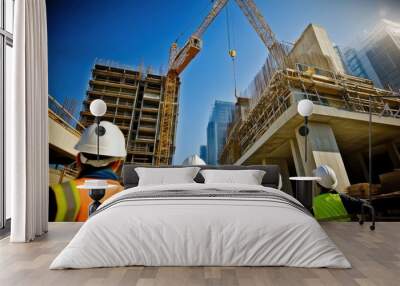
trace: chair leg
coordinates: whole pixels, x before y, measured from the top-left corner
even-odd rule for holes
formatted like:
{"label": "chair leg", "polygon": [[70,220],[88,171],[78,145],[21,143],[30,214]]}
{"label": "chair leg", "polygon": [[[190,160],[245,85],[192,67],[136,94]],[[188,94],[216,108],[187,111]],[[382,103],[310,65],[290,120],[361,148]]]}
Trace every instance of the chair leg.
{"label": "chair leg", "polygon": [[362,225],[364,224],[365,219],[364,204],[364,202],[361,206],[361,212],[359,220],[359,224]]}
{"label": "chair leg", "polygon": [[375,230],[375,211],[374,207],[370,204],[367,206],[370,208],[371,212],[371,219],[372,223],[370,227],[370,230]]}
{"label": "chair leg", "polygon": [[375,230],[375,210],[371,203],[367,202],[368,201],[363,201],[363,203],[361,209],[361,217],[360,224],[362,224],[364,220],[364,207],[369,208],[371,216],[371,220],[372,224],[370,226],[370,230]]}

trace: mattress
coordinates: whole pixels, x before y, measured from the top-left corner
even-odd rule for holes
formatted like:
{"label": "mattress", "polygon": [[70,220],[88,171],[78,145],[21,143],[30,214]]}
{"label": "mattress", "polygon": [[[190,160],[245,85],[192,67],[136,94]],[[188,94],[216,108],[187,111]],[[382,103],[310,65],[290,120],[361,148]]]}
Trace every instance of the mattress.
{"label": "mattress", "polygon": [[158,186],[147,186],[131,188],[117,194],[105,201],[81,228],[72,240],[51,264],[50,269],[110,267],[141,265],[148,266],[277,266],[351,268],[350,264],[319,224],[297,200],[277,189],[260,186],[235,184],[200,184],[194,183]]}

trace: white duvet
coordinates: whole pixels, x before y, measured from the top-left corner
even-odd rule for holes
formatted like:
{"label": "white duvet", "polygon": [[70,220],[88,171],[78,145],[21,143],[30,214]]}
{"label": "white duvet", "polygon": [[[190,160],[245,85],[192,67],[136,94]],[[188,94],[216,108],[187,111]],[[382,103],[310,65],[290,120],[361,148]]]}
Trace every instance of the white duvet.
{"label": "white duvet", "polygon": [[[350,264],[313,217],[290,205],[260,199],[228,198],[157,198],[134,201],[126,201],[110,206],[92,217],[84,224],[72,240],[51,264],[50,269],[106,267],[135,265],[156,266],[281,266],[349,268]],[[290,200],[295,201],[292,197],[278,190],[255,185],[207,184],[182,184],[178,185],[152,186],[131,188],[117,194],[105,202],[101,207],[118,197],[134,192],[173,190],[202,190],[206,188],[216,188],[220,190],[262,190],[269,193],[283,195]]]}

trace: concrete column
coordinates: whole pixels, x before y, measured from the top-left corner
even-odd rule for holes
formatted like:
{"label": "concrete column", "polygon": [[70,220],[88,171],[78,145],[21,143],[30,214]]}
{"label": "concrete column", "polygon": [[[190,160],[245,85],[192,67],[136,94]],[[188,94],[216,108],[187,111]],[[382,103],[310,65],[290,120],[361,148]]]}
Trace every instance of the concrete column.
{"label": "concrete column", "polygon": [[294,140],[290,140],[290,143],[291,151],[295,166],[297,176],[304,176],[305,174],[305,172],[303,166],[302,160],[297,142]]}
{"label": "concrete column", "polygon": [[308,158],[307,162],[304,162],[305,152],[305,139],[298,133],[298,129],[300,126],[296,129],[296,138],[302,160],[304,170],[306,176],[312,176],[312,170],[317,166],[324,164],[328,165],[335,171],[338,181],[337,191],[345,191],[346,187],[350,185],[348,177],[332,128],[328,124],[310,123],[309,125],[308,146],[306,151]]}
{"label": "concrete column", "polygon": [[283,160],[279,160],[279,165],[281,170],[282,182],[282,190],[287,193],[291,195],[293,195],[293,192],[290,180],[289,179],[290,174],[289,173],[289,169],[288,164],[286,159],[281,159]]}

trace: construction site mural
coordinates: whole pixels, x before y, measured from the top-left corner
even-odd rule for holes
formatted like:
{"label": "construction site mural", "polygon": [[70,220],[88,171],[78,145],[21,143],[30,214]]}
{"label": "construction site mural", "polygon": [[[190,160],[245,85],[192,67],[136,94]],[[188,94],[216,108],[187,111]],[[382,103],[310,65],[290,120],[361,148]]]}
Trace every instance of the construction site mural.
{"label": "construction site mural", "polygon": [[[49,75],[50,183],[57,208],[50,210],[54,220],[84,220],[79,211],[87,213],[89,196],[76,188],[75,195],[66,196],[66,190],[74,189],[74,184],[62,185],[67,182],[90,178],[105,166],[89,165],[95,158],[75,148],[85,132],[94,126],[98,119],[91,109],[91,104],[100,98],[107,108],[100,121],[109,122],[121,132],[126,155],[102,159],[108,161],[108,179],[120,182],[120,168],[122,164],[152,167],[179,165],[199,156],[205,164],[216,165],[228,164],[245,165],[276,164],[281,168],[283,190],[291,195],[294,186],[289,177],[312,176],[312,171],[322,165],[330,166],[338,178],[337,191],[363,198],[386,196],[400,191],[400,32],[400,4],[392,1],[344,1],[334,4],[329,1],[315,1],[315,9],[304,9],[304,1],[293,1],[289,10],[287,4],[256,0],[176,1],[172,3],[134,4],[126,0],[119,6],[109,4],[97,5],[95,0],[79,4],[79,9],[72,9],[69,1],[48,1],[49,27]],[[305,99],[313,103],[313,112],[307,119],[307,137],[301,131],[305,120],[297,110],[298,102]],[[356,12],[361,4],[365,15],[357,19],[344,16],[343,11]],[[71,19],[69,27],[59,19]],[[79,27],[72,23],[73,19],[81,19]],[[131,11],[137,11],[137,17],[132,17]],[[399,210],[384,209],[399,214]]]}

